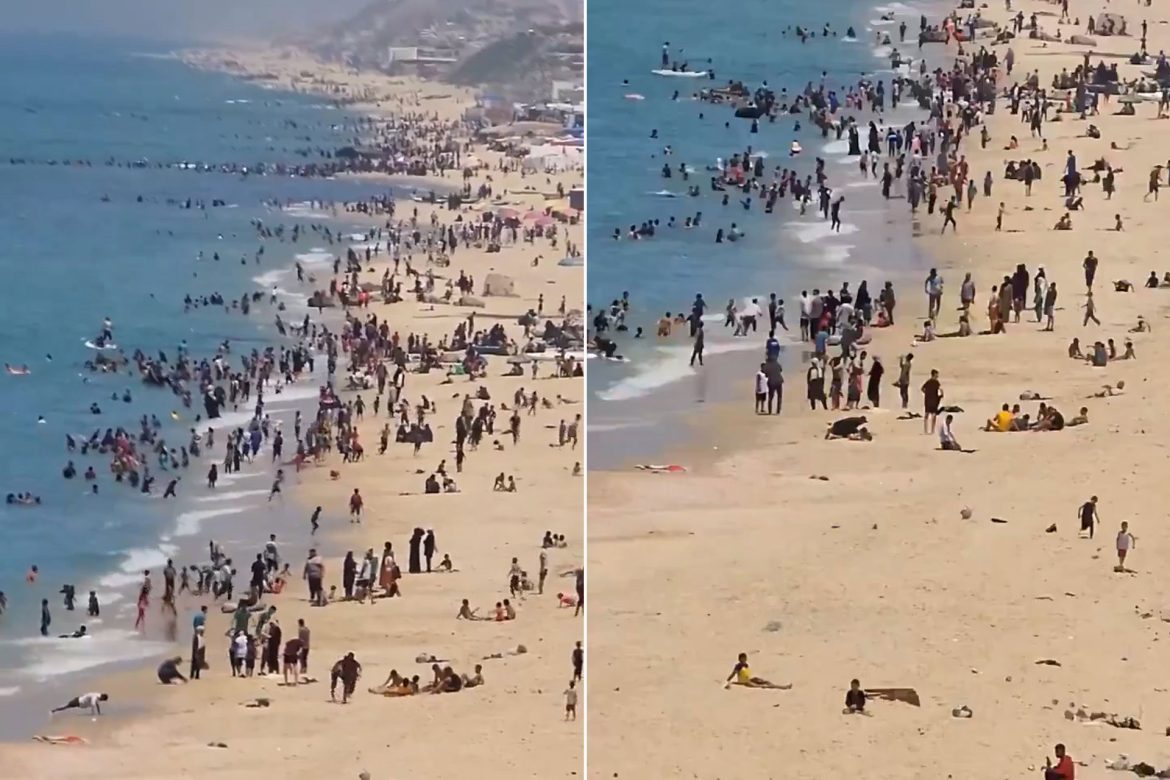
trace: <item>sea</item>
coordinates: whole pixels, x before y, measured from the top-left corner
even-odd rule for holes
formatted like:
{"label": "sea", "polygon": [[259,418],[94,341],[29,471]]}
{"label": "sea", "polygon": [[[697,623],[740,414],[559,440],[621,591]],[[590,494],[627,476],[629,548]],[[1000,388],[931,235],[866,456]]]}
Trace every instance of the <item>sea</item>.
{"label": "sea", "polygon": [[[211,457],[222,460],[223,440],[183,472],[177,501],[160,498],[169,476],[159,471],[153,497],[113,482],[104,458],[65,452],[66,438],[118,426],[137,432],[139,417],[156,414],[172,447],[187,442],[189,428],[207,429],[167,390],[148,387],[135,375],[90,373],[83,365],[97,354],[88,345],[110,318],[118,347],[172,357],[182,341],[194,357],[208,356],[229,339],[236,369],[240,353],[280,343],[267,295],[276,290],[286,323],[304,316],[307,298],[291,269],[299,260],[309,273],[345,250],[307,229],[298,242],[268,240],[259,264],[253,220],[306,228],[327,223],[361,248],[361,229],[317,206],[321,201],[359,200],[392,192],[383,184],[350,178],[316,179],[200,172],[183,163],[296,163],[353,141],[348,114],[313,96],[272,91],[222,75],[192,69],[170,55],[175,45],[116,39],[0,36],[0,363],[29,367],[29,375],[0,374],[0,494],[30,493],[41,498],[38,506],[0,504],[0,585],[8,604],[0,619],[0,702],[18,703],[25,695],[78,695],[79,679],[118,664],[158,657],[167,646],[134,633],[134,592],[148,568],[161,588],[161,568],[171,556],[179,565],[206,561],[208,537],[225,541],[229,551],[251,552],[272,531],[287,541],[286,557],[304,555],[307,519],[292,502],[266,504],[272,464],[222,478],[214,495],[203,486]],[[314,411],[318,383],[309,381],[267,396],[266,411],[287,421],[298,407]],[[261,289],[267,299],[247,316],[215,306],[184,312],[183,299],[218,292],[230,300]],[[49,599],[52,639],[39,636],[40,600]],[[96,591],[103,609],[99,621],[84,616],[88,591]],[[216,421],[217,428],[245,424],[252,410],[239,410]],[[60,589],[73,584],[79,597],[76,612],[65,611]],[[80,474],[90,464],[99,472],[97,495]],[[92,639],[57,639],[86,623]],[[72,459],[80,475],[67,481],[61,470]],[[206,209],[186,208],[187,200],[223,203]],[[25,579],[34,564],[40,571],[34,583]]]}
{"label": "sea", "polygon": [[[809,83],[835,89],[840,97],[864,75],[890,84],[892,48],[915,60],[901,73],[918,72],[917,34],[922,14],[935,24],[946,9],[938,5],[847,1],[813,7],[797,0],[745,0],[732,6],[698,0],[647,0],[632,5],[614,0],[590,0],[588,51],[588,301],[594,315],[628,292],[628,333],[618,335],[620,360],[591,359],[587,376],[589,391],[588,433],[590,470],[653,462],[692,438],[704,404],[749,399],[766,334],[736,339],[723,326],[725,305],[757,298],[764,313],[770,292],[785,302],[787,325],[798,330],[800,290],[835,289],[867,279],[874,296],[884,281],[927,264],[911,243],[910,214],[903,199],[883,202],[877,180],[862,178],[856,157],[848,157],[847,135],[824,137],[803,113],[760,122],[757,134],[727,106],[696,100],[699,90],[741,80],[751,89],[763,84],[794,97]],[[811,176],[817,157],[824,158],[834,196],[845,195],[839,234],[817,212],[815,197],[803,217],[788,197],[768,216],[759,204],[746,211],[733,190],[726,207],[710,188],[708,167],[750,147],[769,170],[779,165]],[[691,344],[684,334],[663,345],[655,337],[655,322],[666,312],[687,314],[697,292],[708,302],[706,368],[689,367]],[[664,44],[674,62],[686,63],[689,71],[714,70],[715,79],[656,75]],[[924,115],[907,94],[899,107],[886,107],[885,122],[899,126]],[[803,355],[798,337],[780,332],[786,365]],[[659,219],[655,237],[628,240],[629,227]],[[738,241],[715,244],[715,233],[734,224],[746,234]],[[941,65],[941,47],[926,47],[928,69]],[[858,118],[864,145],[869,114],[841,110]],[[685,229],[682,223],[702,211],[701,228]],[[677,171],[684,162],[694,172],[685,183]],[[794,30],[797,25],[816,34],[803,42]],[[899,45],[899,24],[906,23],[906,42]],[[701,197],[686,196],[690,185],[701,187]],[[803,149],[796,157],[789,154],[793,140]],[[671,179],[662,176],[664,162],[674,169]],[[837,35],[823,36],[826,25]]]}

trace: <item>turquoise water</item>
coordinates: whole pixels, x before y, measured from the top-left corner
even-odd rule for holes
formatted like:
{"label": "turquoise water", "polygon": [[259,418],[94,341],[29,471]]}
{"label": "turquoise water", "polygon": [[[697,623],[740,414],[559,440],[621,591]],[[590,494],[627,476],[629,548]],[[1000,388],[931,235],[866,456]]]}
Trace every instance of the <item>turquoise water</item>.
{"label": "turquoise water", "polygon": [[[839,287],[866,278],[875,294],[885,274],[915,263],[904,202],[883,203],[872,178],[863,182],[845,139],[826,138],[801,115],[783,116],[752,133],[750,121],[733,117],[731,108],[691,99],[701,89],[739,79],[753,89],[763,84],[794,97],[808,84],[824,83],[841,96],[864,75],[890,83],[888,51],[874,36],[887,32],[897,44],[897,22],[906,21],[908,41],[900,50],[917,58],[915,35],[925,6],[751,0],[731,6],[694,0],[650,0],[636,4],[591,0],[589,10],[589,253],[588,298],[596,313],[628,290],[633,305],[619,350],[629,362],[590,361],[590,467],[603,467],[637,453],[651,456],[686,426],[663,423],[685,419],[696,403],[747,397],[765,338],[733,339],[721,327],[726,301],[759,297],[762,308],[772,291],[785,301],[789,327],[798,326],[800,289]],[[707,167],[749,147],[766,155],[765,168],[795,168],[802,178],[813,173],[817,156],[825,158],[830,187],[846,197],[841,234],[833,235],[812,202],[804,217],[783,199],[768,216],[760,204],[745,212],[735,191],[726,207],[710,188]],[[707,372],[695,372],[687,364],[691,343],[683,336],[663,345],[654,338],[654,322],[666,311],[686,313],[699,291],[709,303]],[[715,80],[654,76],[665,41],[672,60],[689,62],[689,70],[715,69]],[[632,241],[624,237],[630,226],[654,219],[661,225],[653,239]],[[715,231],[735,223],[747,234],[740,242],[715,244]],[[900,125],[918,117],[916,109],[904,106],[885,115],[888,123]],[[665,228],[672,215],[679,224],[699,210],[703,215],[700,229]],[[818,34],[802,43],[790,28],[797,24]],[[677,173],[682,162],[695,171],[685,183]],[[787,152],[794,140],[805,150],[795,159]],[[660,174],[665,161],[675,170],[670,180]],[[701,197],[686,196],[690,184],[701,187]],[[639,325],[647,332],[642,341],[630,337]],[[852,25],[857,41],[841,39]],[[870,115],[846,110],[865,124]],[[821,37],[825,24],[839,36]],[[798,342],[782,340],[791,354]],[[612,240],[615,227],[624,239]]]}
{"label": "turquoise water", "polygon": [[[227,338],[235,355],[277,343],[271,306],[261,305],[249,317],[214,307],[184,313],[183,298],[219,292],[227,298],[285,283],[296,254],[311,261],[341,252],[311,231],[297,243],[269,240],[260,264],[251,261],[260,244],[250,220],[308,226],[327,220],[306,201],[361,199],[388,191],[384,186],[354,181],[228,175],[171,168],[107,166],[105,161],[197,161],[215,163],[304,162],[319,150],[349,143],[344,114],[308,97],[278,93],[190,69],[137,42],[0,36],[0,266],[4,304],[0,312],[0,362],[31,367],[30,376],[0,375],[4,414],[0,416],[0,493],[30,492],[43,498],[41,507],[0,506],[0,585],[10,605],[0,620],[0,695],[13,695],[34,681],[159,651],[157,647],[129,639],[131,599],[126,597],[146,567],[159,570],[170,554],[180,563],[199,563],[183,545],[206,546],[207,523],[245,510],[268,486],[268,476],[255,472],[208,504],[200,488],[210,461],[206,456],[185,472],[179,503],[160,501],[166,476],[160,473],[153,498],[112,482],[103,458],[65,452],[65,437],[121,425],[134,432],[143,413],[166,421],[165,436],[176,448],[193,422],[171,423],[168,415],[179,403],[169,391],[150,388],[128,375],[90,375],[81,365],[94,354],[82,342],[98,334],[104,317],[111,317],[119,346],[172,356],[183,339],[194,357],[209,356]],[[106,604],[98,635],[87,645],[37,637],[40,598],[51,600],[54,636],[82,624],[86,591],[96,588]],[[60,476],[67,458],[100,472],[100,495],[89,495],[89,483]],[[287,412],[316,395],[311,384],[269,399],[273,413]],[[265,517],[252,533],[281,530],[294,520],[280,510]],[[57,592],[65,582],[77,586],[80,611],[67,614]],[[181,208],[187,198],[226,203],[206,210]],[[36,585],[26,585],[23,575],[35,563],[42,573]],[[288,322],[305,300],[290,293]],[[302,204],[284,211],[263,205],[273,201]],[[110,399],[129,387],[133,403]],[[92,162],[92,166],[48,164],[67,160]],[[100,405],[102,415],[89,413],[91,402]]]}

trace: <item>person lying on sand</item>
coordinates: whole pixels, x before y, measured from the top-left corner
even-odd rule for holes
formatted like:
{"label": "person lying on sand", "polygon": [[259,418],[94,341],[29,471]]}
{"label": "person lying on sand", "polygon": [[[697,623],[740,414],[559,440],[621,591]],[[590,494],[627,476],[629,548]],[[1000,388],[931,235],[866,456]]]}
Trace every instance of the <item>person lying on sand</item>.
{"label": "person lying on sand", "polygon": [[1129,329],[1130,334],[1131,333],[1152,332],[1152,328],[1143,316],[1139,315],[1135,326]]}
{"label": "person lying on sand", "polygon": [[381,691],[381,695],[391,697],[411,696],[419,693],[419,676],[415,675],[409,680],[402,678],[399,683],[394,687],[385,689]]}
{"label": "person lying on sand", "polygon": [[1065,423],[1069,427],[1087,424],[1089,421],[1087,407],[1081,407],[1079,414]]}
{"label": "person lying on sand", "polygon": [[776,684],[762,678],[752,676],[748,662],[748,657],[746,653],[740,653],[733,670],[725,682],[724,688],[730,687],[732,684],[750,688],[757,688],[787,690],[793,688],[792,684]]}
{"label": "person lying on sand", "polygon": [[1102,390],[1089,397],[1094,398],[1103,398],[1112,397],[1124,394],[1124,389],[1125,385],[1124,380],[1119,380],[1116,386],[1104,385]]}

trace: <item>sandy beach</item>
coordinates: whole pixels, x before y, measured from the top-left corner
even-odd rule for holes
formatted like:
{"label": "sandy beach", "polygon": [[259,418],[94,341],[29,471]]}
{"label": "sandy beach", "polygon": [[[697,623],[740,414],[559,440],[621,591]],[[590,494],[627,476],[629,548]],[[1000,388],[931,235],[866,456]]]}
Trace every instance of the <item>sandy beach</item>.
{"label": "sandy beach", "polygon": [[[876,330],[867,350],[885,363],[880,410],[809,412],[802,366],[787,372],[784,412],[778,419],[752,414],[751,375],[721,378],[743,386],[741,404],[695,409],[706,432],[692,447],[662,457],[690,468],[686,474],[589,473],[591,703],[589,774],[596,777],[814,777],[825,773],[879,777],[1039,777],[1057,742],[1065,744],[1081,778],[1126,776],[1105,768],[1121,754],[1162,770],[1170,761],[1165,741],[1170,705],[1160,675],[1167,589],[1154,573],[1170,542],[1157,514],[1168,424],[1155,401],[1165,377],[1167,288],[1145,289],[1168,232],[1162,204],[1144,200],[1151,168],[1166,164],[1157,101],[1137,103],[1135,116],[1118,116],[1119,98],[1099,102],[1099,116],[1055,115],[1065,93],[1049,90],[1047,151],[1002,96],[986,124],[991,138],[983,149],[977,124],[959,147],[979,188],[972,209],[957,210],[958,233],[939,236],[943,218],[920,207],[913,225],[925,258],[919,277],[893,279],[899,294],[898,325]],[[1072,73],[1086,50],[1130,81],[1156,64],[1129,65],[1147,19],[1150,58],[1170,44],[1166,11],[1132,3],[1070,3],[1079,26],[1059,24],[1059,4],[1016,2],[979,11],[1000,24],[1022,11],[1024,34],[992,48],[1000,59],[999,93],[1035,70],[1044,89],[1063,68]],[[922,283],[933,264],[946,280],[937,333],[957,332],[960,284],[968,271],[977,285],[970,326],[978,333],[988,328],[988,294],[1019,262],[1058,285],[1054,333],[1035,323],[1030,290],[1021,323],[1007,322],[1006,333],[912,343],[928,311]],[[953,437],[971,453],[945,452],[919,419],[898,419],[898,357],[914,353],[909,411],[923,412],[921,386],[935,368],[954,416]],[[1036,392],[1070,421],[1086,406],[1088,424],[1047,432],[986,433],[979,429],[1006,403],[1036,418],[1039,402],[1020,399]],[[1095,48],[1027,38],[1030,15],[1048,35],[1085,34],[1088,17],[1102,11],[1125,14],[1130,36],[1095,36]],[[1070,149],[1085,180],[1070,231],[1052,229],[1065,210],[1062,178]],[[1096,367],[1067,355],[1073,337],[1087,352],[1095,341],[1113,339],[1120,359],[1130,339],[1137,357]],[[753,675],[792,687],[791,691],[722,686],[742,651]],[[873,441],[825,440],[830,421],[865,414]],[[1090,249],[1100,261],[1093,288],[1098,324],[1082,325],[1086,299],[1083,260]],[[1037,160],[1043,175],[1027,197],[1023,182],[1003,178],[1007,161]],[[870,691],[867,718],[842,714],[851,678]],[[1080,506],[1096,494],[1100,523],[1093,540],[1078,536]],[[1109,202],[1087,168],[1102,158],[1116,171],[1116,192]],[[1115,546],[1123,520],[1137,540],[1119,573]],[[875,697],[880,688],[913,688],[921,706]],[[1110,726],[1094,713],[1138,719],[1140,730]],[[834,270],[820,286],[834,288],[860,280]],[[1093,395],[1121,381],[1125,392],[1101,399]],[[1015,59],[1011,78],[1001,71],[1009,47]],[[990,199],[981,189],[986,170],[994,177]],[[1131,332],[1141,316],[1153,332]],[[1115,290],[1118,279],[1133,282],[1129,293]],[[1001,201],[1004,229],[994,230]],[[1091,123],[1101,138],[1085,137]]]}
{"label": "sandy beach", "polygon": [[[377,389],[344,390],[349,353],[340,355],[338,377],[341,403],[364,402],[355,426],[365,457],[345,463],[336,450],[295,473],[286,465],[290,490],[268,511],[240,518],[275,532],[294,576],[283,593],[266,595],[288,641],[302,618],[312,632],[308,672],[317,682],[285,687],[277,676],[233,678],[228,667],[229,617],[213,606],[205,629],[208,670],[188,685],[162,686],[150,669],[111,676],[93,687],[111,694],[102,718],[93,719],[76,710],[57,715],[44,734],[80,736],[85,745],[5,744],[0,754],[13,777],[248,777],[275,770],[288,777],[460,777],[472,771],[486,777],[568,777],[582,774],[584,721],[565,722],[565,692],[573,676],[572,650],[584,637],[583,619],[556,597],[575,599],[576,572],[583,564],[583,445],[566,440],[583,413],[583,377],[559,377],[552,350],[537,364],[524,360],[515,376],[506,357],[488,357],[486,376],[474,380],[442,370],[407,374],[401,396],[412,422],[424,396],[434,440],[419,449],[395,441],[396,416],[373,412]],[[557,262],[581,245],[581,226],[566,196],[584,181],[581,169],[525,172],[514,157],[463,138],[469,178],[415,176],[408,184],[421,192],[490,185],[491,194],[468,206],[400,200],[395,215],[369,214],[372,231],[392,223],[434,237],[481,221],[484,212],[514,209],[517,231],[505,230],[497,251],[487,251],[494,240],[467,241],[442,265],[437,245],[401,255],[424,283],[433,275],[434,294],[419,301],[403,278],[403,301],[349,307],[359,322],[375,315],[396,333],[445,345],[473,311],[473,332],[499,327],[522,348],[528,339],[518,320],[536,311],[534,336],[583,308],[583,268]],[[200,52],[187,58],[194,66],[220,70],[225,57],[237,64],[227,72],[344,101],[353,112],[425,126],[455,121],[472,105],[470,92],[436,84],[347,71],[285,51]],[[402,571],[401,597],[362,603],[341,600],[343,554],[381,551],[390,542]],[[382,696],[367,691],[384,683],[391,670],[431,682],[431,656],[469,677],[480,663],[484,684],[449,695]],[[474,407],[490,403],[498,417],[457,471],[454,424],[468,394]],[[435,531],[435,568],[449,554],[454,572],[408,574],[408,539],[415,528]],[[326,567],[322,585],[338,587],[339,600],[313,608],[300,572],[310,548],[319,549]],[[330,667],[349,652],[363,667],[355,696],[345,705],[330,699]],[[508,594],[513,558],[535,584],[543,554],[549,567],[543,593]],[[206,599],[181,602],[175,655],[190,658],[191,616]],[[474,278],[471,307],[445,303],[443,289],[463,272]],[[343,254],[341,274],[316,266],[298,290],[306,295],[346,278]],[[382,249],[360,264],[374,287],[396,264]],[[255,550],[228,550],[237,563],[236,588],[245,591]],[[427,495],[424,482],[441,464],[454,489]],[[520,389],[534,408],[520,408],[518,440],[508,432]],[[511,597],[515,620],[493,621],[493,605]],[[365,500],[360,524],[353,523],[348,501],[356,488]],[[483,622],[455,619],[465,598]],[[541,549],[546,532],[565,536],[564,545]],[[497,474],[514,480],[515,492],[493,489]],[[320,505],[320,530],[312,536],[308,517]],[[496,295],[483,295],[488,274],[498,275]],[[380,431],[389,423],[388,450],[378,455]],[[340,306],[325,315],[341,326]],[[260,698],[270,706],[245,707]]]}

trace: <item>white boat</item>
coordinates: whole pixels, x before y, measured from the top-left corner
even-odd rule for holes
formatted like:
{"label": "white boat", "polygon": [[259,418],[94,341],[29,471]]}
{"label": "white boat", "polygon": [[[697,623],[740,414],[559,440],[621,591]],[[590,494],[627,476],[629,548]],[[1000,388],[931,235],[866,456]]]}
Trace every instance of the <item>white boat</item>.
{"label": "white boat", "polygon": [[677,71],[666,69],[655,69],[650,72],[660,76],[688,78],[700,78],[708,76],[708,71],[703,71],[694,72],[692,71]]}

